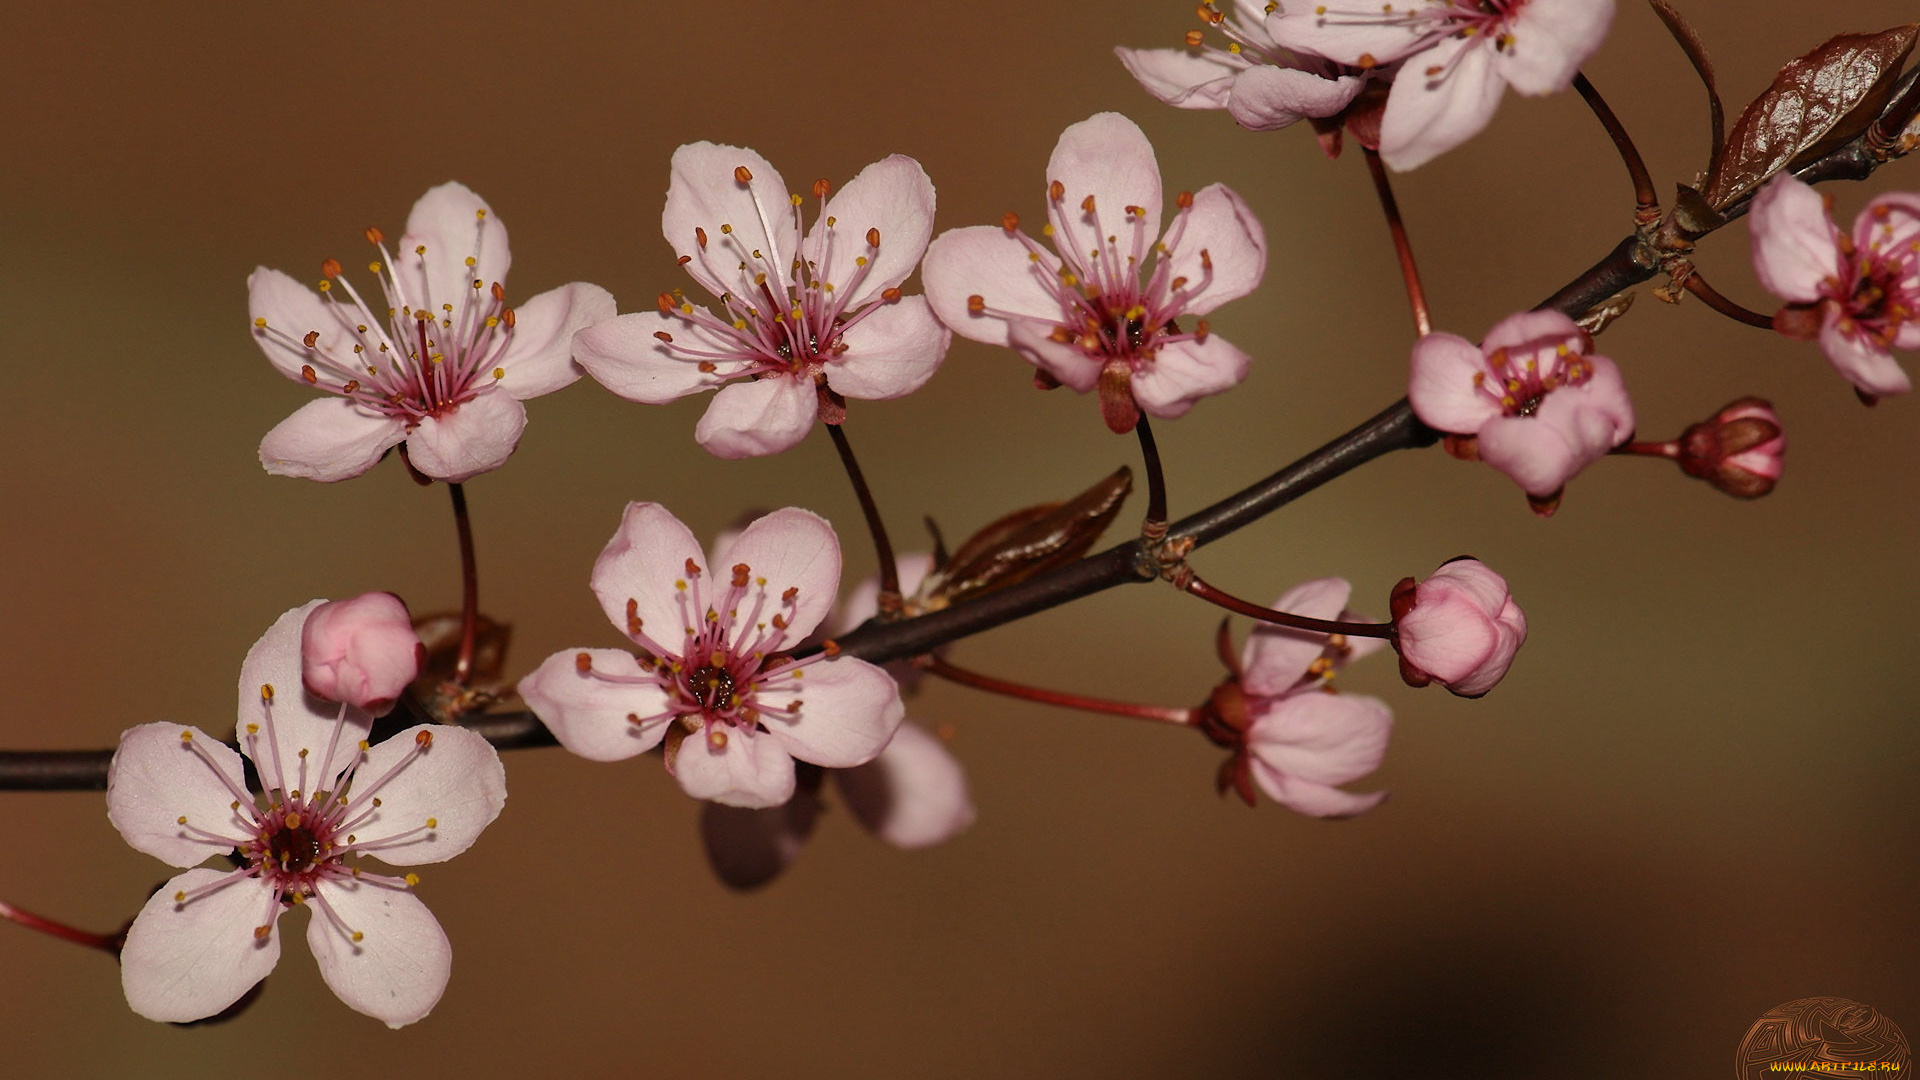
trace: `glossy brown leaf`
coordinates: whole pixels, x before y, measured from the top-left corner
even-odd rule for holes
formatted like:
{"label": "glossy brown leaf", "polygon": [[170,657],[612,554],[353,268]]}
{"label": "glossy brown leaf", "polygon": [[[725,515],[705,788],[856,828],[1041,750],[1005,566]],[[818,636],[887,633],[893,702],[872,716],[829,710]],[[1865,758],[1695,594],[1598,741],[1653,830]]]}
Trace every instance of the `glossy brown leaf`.
{"label": "glossy brown leaf", "polygon": [[964,598],[1011,585],[1034,574],[1079,558],[1095,543],[1119,511],[1131,489],[1131,470],[1123,467],[1065,503],[1051,503],[1025,508],[1003,516],[970,537],[928,580],[921,590],[922,610],[937,610]]}
{"label": "glossy brown leaf", "polygon": [[1796,161],[1810,160],[1860,135],[1885,103],[1904,60],[1913,47],[1920,26],[1907,25],[1874,34],[1840,34],[1782,68],[1767,91],[1749,105],[1729,133],[1721,159],[1702,189],[1709,205],[1721,211]]}

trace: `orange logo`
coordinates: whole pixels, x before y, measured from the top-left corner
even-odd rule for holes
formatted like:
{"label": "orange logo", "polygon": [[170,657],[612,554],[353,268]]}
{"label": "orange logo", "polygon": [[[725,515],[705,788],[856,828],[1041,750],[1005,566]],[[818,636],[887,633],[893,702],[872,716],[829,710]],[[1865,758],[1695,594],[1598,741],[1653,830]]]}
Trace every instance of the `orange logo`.
{"label": "orange logo", "polygon": [[1910,1063],[1909,1045],[1899,1027],[1869,1006],[1840,997],[1809,997],[1782,1004],[1757,1019],[1742,1040],[1735,1060],[1738,1080],[1782,1080],[1794,1074],[1809,1077],[1865,1077],[1874,1073],[1887,1080],[1906,1080]]}

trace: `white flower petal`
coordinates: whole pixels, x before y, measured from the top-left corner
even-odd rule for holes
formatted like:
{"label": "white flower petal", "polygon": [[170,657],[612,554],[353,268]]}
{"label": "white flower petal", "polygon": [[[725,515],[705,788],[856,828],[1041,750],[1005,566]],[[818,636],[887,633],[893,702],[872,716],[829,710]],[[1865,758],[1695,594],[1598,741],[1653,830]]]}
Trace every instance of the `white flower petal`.
{"label": "white flower petal", "polygon": [[775,677],[756,689],[756,699],[767,707],[785,709],[794,699],[803,703],[797,718],[763,715],[762,721],[769,734],[797,759],[832,768],[843,768],[870,762],[887,744],[905,717],[897,684],[879,667],[854,657],[842,656],[799,668],[792,677]]}
{"label": "white flower petal", "polygon": [[689,529],[659,503],[637,502],[627,505],[618,529],[596,560],[591,575],[591,587],[610,621],[623,635],[629,632],[628,602],[633,603],[633,617],[639,619],[641,633],[658,646],[677,655],[702,612],[690,610],[691,599],[675,583],[690,580],[687,565],[691,561],[711,583],[716,577],[713,568],[702,566],[705,553]]}
{"label": "white flower petal", "polygon": [[824,365],[830,387],[845,397],[862,400],[895,399],[917,390],[931,378],[946,354],[952,333],[934,317],[924,296],[907,296],[869,313],[841,337],[847,349]]}
{"label": "white flower petal", "polygon": [[794,796],[795,774],[792,758],[776,739],[746,728],[715,728],[725,739],[718,747],[704,732],[687,736],[671,760],[671,771],[688,795],[737,807],[760,808],[782,805]]}
{"label": "white flower petal", "polygon": [[[1491,49],[1471,47],[1481,39],[1476,37],[1450,38],[1410,59],[1393,84],[1381,122],[1379,151],[1384,162],[1397,171],[1410,170],[1470,139],[1485,127],[1496,110],[1507,84],[1493,66]],[[1442,68],[1443,75],[1428,78],[1423,72],[1430,67]]]}
{"label": "white flower petal", "polygon": [[271,892],[257,879],[238,877],[225,886],[180,904],[175,895],[201,888],[230,876],[228,871],[195,868],[173,878],[150,897],[132,923],[120,955],[122,983],[130,1007],[141,1016],[164,1022],[187,1022],[213,1016],[234,1003],[273,969],[281,953],[278,931],[256,939],[255,928],[279,913],[277,905],[270,908]]}
{"label": "white flower petal", "polygon": [[650,404],[663,404],[688,395],[722,386],[726,378],[746,370],[750,365],[737,361],[716,362],[715,373],[700,372],[699,361],[681,358],[654,335],[667,332],[677,345],[696,353],[725,355],[736,351],[737,345],[703,328],[654,311],[624,314],[580,331],[574,338],[574,353],[582,367],[607,389],[627,400]]}
{"label": "white flower petal", "polygon": [[[960,336],[994,345],[1008,345],[1007,314],[1026,316],[1054,325],[1063,315],[1049,284],[1061,264],[1051,252],[1041,252],[1036,263],[1025,240],[999,226],[973,226],[945,231],[931,243],[921,269],[926,296],[937,318]],[[998,314],[976,313],[970,309],[970,296],[981,295],[985,307]]]}
{"label": "white flower petal", "polygon": [[[835,286],[834,301],[850,312],[864,306],[887,290],[903,283],[921,260],[931,235],[935,206],[935,189],[918,161],[896,153],[869,166],[829,197],[807,239],[808,257],[815,267],[814,279]],[[876,253],[867,246],[868,229],[878,229],[880,245]],[[861,258],[869,262],[856,284]]]}
{"label": "white flower petal", "polygon": [[[459,182],[447,182],[429,190],[417,201],[409,215],[406,232],[393,251],[395,277],[401,284],[406,302],[416,309],[440,313],[443,305],[452,304],[457,312],[493,283],[504,283],[511,260],[505,227],[481,197]],[[483,287],[475,290],[473,282],[480,281]]]}
{"label": "white flower petal", "polygon": [[[1249,694],[1267,697],[1277,696],[1292,688],[1307,672],[1308,667],[1326,651],[1328,636],[1267,623],[1257,623],[1243,648],[1241,660],[1243,687]],[[1344,578],[1328,577],[1301,583],[1283,593],[1273,605],[1274,610],[1321,620],[1339,620],[1351,593],[1351,586]]]}
{"label": "white flower petal", "polygon": [[[792,260],[799,255],[799,225],[785,182],[770,162],[753,150],[705,142],[681,145],[672,156],[670,184],[662,220],[664,236],[678,255],[689,259],[684,268],[716,297],[727,292],[750,296],[752,275],[763,272],[776,281],[790,280]],[[736,178],[743,167],[752,178],[744,183]],[[696,229],[704,232],[707,244],[702,248]]]}
{"label": "white flower petal", "polygon": [[799,445],[811,431],[818,416],[818,397],[812,382],[781,375],[734,384],[720,390],[695,428],[696,442],[716,456],[728,460],[780,453]]}
{"label": "white flower petal", "polygon": [[1230,53],[1196,53],[1183,49],[1135,49],[1116,47],[1114,51],[1128,71],[1150,95],[1166,104],[1189,109],[1225,109],[1236,77],[1248,68],[1247,62]]}
{"label": "white flower petal", "polygon": [[1267,259],[1263,227],[1244,200],[1224,185],[1215,183],[1196,193],[1190,210],[1167,237],[1173,277],[1186,279],[1187,301],[1181,306],[1186,313],[1203,316],[1222,304],[1252,292],[1263,278]]}
{"label": "white flower petal", "polygon": [[1192,340],[1161,346],[1150,363],[1133,373],[1131,380],[1134,397],[1144,411],[1157,418],[1171,419],[1184,415],[1199,399],[1227,391],[1245,380],[1252,357],[1215,333],[1203,341]]}
{"label": "white flower petal", "polygon": [[[1136,234],[1144,238],[1142,249],[1156,241],[1160,234],[1162,203],[1161,179],[1153,148],[1136,124],[1119,113],[1103,112],[1070,126],[1061,134],[1049,162],[1046,175],[1049,186],[1057,180],[1064,186],[1064,196],[1056,200],[1048,193],[1048,216],[1054,228],[1054,247],[1072,260],[1084,261],[1094,246],[1106,247],[1108,237],[1114,237],[1122,254],[1132,249]],[[1089,197],[1095,202],[1091,214],[1084,207]],[[1142,212],[1137,216],[1129,212],[1129,206]]]}
{"label": "white flower petal", "polygon": [[571,384],[583,374],[583,369],[572,360],[573,335],[586,328],[614,318],[618,309],[611,294],[599,286],[576,282],[536,295],[514,310],[513,336],[498,367],[504,373],[496,385],[516,399],[524,400],[550,393]]}
{"label": "white flower petal", "polygon": [[[352,760],[359,741],[365,738],[373,718],[363,710],[322,700],[306,690],[302,673],[302,634],[307,615],[325,600],[315,600],[282,614],[249,651],[243,663],[238,686],[238,729],[241,751],[254,761],[265,787],[309,793],[332,788],[334,780]],[[271,704],[264,701],[263,686],[272,686]],[[325,761],[330,744],[336,747],[331,763]],[[335,722],[344,714],[344,725]]]}
{"label": "white flower petal", "polygon": [[[588,653],[593,670],[625,679],[641,679],[645,676],[632,654],[613,649],[584,649],[556,652],[520,682],[517,689],[530,708],[567,750],[593,761],[623,760],[653,748],[662,740],[669,718],[653,719],[664,711],[669,698],[654,682],[611,682],[578,670],[577,656]],[[627,719],[633,715],[649,721],[638,725]]]}
{"label": "white flower petal", "polygon": [[911,850],[938,845],[967,829],[976,818],[962,767],[941,741],[915,724],[903,722],[880,755],[867,764],[832,773],[852,814],[873,834],[896,847]]}
{"label": "white flower petal", "polygon": [[345,397],[331,397],[306,403],[269,432],[259,447],[259,459],[268,473],[331,482],[358,477],[376,465],[387,450],[407,438],[403,422],[366,411]]}
{"label": "white flower petal", "polygon": [[423,418],[407,437],[408,460],[422,475],[450,483],[459,483],[502,466],[514,451],[527,423],[525,406],[512,395],[489,387],[473,398],[441,414]]}
{"label": "white flower petal", "polygon": [[[234,839],[249,839],[252,831],[250,817],[231,808],[238,791],[245,792],[243,764],[238,754],[198,729],[170,723],[150,723],[126,730],[109,765],[107,796],[108,818],[130,846],[176,867],[189,867],[234,849],[235,844],[199,836],[187,826]],[[192,745],[182,739],[182,733],[191,734]]]}
{"label": "white flower petal", "polygon": [[[355,776],[354,790],[363,792],[406,760],[404,768],[374,793],[382,804],[355,831],[361,843],[371,845],[370,855],[394,866],[409,866],[444,861],[468,849],[503,809],[506,796],[504,769],[494,748],[478,733],[454,726],[434,724],[411,727],[372,747]],[[422,732],[430,737],[425,747],[408,761]],[[382,839],[403,836],[403,843],[381,844]]]}
{"label": "white flower petal", "polygon": [[[444,932],[426,905],[409,891],[361,881],[330,879],[319,882],[318,893],[344,926],[338,924],[314,901],[306,936],[324,981],[348,1007],[398,1028],[424,1018],[443,995],[451,970],[451,948]],[[350,935],[356,931],[362,937],[356,942]]]}

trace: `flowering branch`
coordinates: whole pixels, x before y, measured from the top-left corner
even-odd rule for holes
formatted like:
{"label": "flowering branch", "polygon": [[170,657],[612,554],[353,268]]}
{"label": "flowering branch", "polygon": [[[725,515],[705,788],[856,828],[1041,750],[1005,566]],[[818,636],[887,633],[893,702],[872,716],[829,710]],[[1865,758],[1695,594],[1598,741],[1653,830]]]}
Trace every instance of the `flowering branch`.
{"label": "flowering branch", "polygon": [[[1156,547],[1136,539],[928,615],[884,624],[873,621],[837,640],[846,654],[877,663],[930,653],[936,647],[1119,585],[1156,580],[1161,569]],[[1420,422],[1404,397],[1364,422],[1267,477],[1171,525],[1163,545],[1190,550],[1226,536],[1365,463],[1394,451],[1432,445],[1440,435]],[[1804,183],[1865,178],[1901,152],[1901,140],[1889,140],[1889,133],[1908,131],[1920,102],[1920,67],[1905,75],[1878,120],[1860,136],[1791,172]],[[1666,255],[1654,243],[1664,235],[1650,230],[1625,237],[1609,253],[1537,306],[1579,318],[1624,290],[1654,277]],[[0,751],[0,790],[104,790],[111,749],[88,751]],[[461,723],[502,750],[555,745],[552,735],[528,712],[463,717]],[[1687,224],[1687,238],[1693,241],[1746,214],[1752,204],[1752,190],[1718,209],[1711,219]],[[402,721],[398,712],[381,723]]]}

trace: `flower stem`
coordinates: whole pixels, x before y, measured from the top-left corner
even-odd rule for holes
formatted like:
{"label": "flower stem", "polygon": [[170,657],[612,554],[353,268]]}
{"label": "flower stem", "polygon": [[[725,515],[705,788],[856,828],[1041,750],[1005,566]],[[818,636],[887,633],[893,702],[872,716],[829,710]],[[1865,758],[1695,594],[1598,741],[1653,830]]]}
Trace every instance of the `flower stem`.
{"label": "flower stem", "polygon": [[1702,278],[1696,270],[1685,275],[1682,285],[1717,312],[1745,324],[1771,330],[1774,326],[1773,319],[1769,316],[1750,310],[1723,296]]}
{"label": "flower stem", "polygon": [[1413,255],[1387,172],[1376,151],[1362,146],[1362,153],[1366,161],[1392,237],[1405,284],[1417,334],[1422,337],[1432,332],[1431,319]]}
{"label": "flower stem", "polygon": [[1150,541],[1157,541],[1166,535],[1168,517],[1166,488],[1161,460],[1147,416],[1143,413],[1138,419],[1135,428],[1140,444],[1148,486],[1148,506],[1142,526],[1142,535]]}
{"label": "flower stem", "polygon": [[903,606],[896,559],[877,506],[841,424],[826,424],[827,429],[861,506],[874,545],[879,566],[880,585],[877,606],[883,621],[898,618]]}
{"label": "flower stem", "polygon": [[462,617],[460,643],[455,665],[453,682],[462,687],[466,686],[473,666],[478,626],[477,565],[473,536],[463,485],[459,483],[449,483],[462,567]]}
{"label": "flower stem", "polygon": [[931,673],[963,685],[1012,697],[1093,712],[1192,727],[1198,723],[1198,710],[1156,706],[1089,697],[1032,687],[990,677],[958,667],[935,655],[930,655],[919,662]]}
{"label": "flower stem", "polygon": [[0,917],[51,936],[118,956],[124,941],[124,932],[107,935],[89,933],[16,907],[0,900]]}
{"label": "flower stem", "polygon": [[1261,621],[1309,632],[1390,639],[1395,631],[1392,623],[1354,623],[1324,620],[1277,611],[1233,596],[1205,582],[1186,567],[1175,579],[1176,587],[1223,608]]}
{"label": "flower stem", "polygon": [[1659,201],[1646,165],[1625,128],[1584,73],[1576,73],[1573,85],[1610,136],[1628,172],[1635,192],[1637,225],[1649,225],[1659,219]]}
{"label": "flower stem", "polygon": [[1680,445],[1677,441],[1657,442],[1640,442],[1636,441],[1623,444],[1610,450],[1609,454],[1655,457],[1676,460],[1680,457],[1681,451]]}

